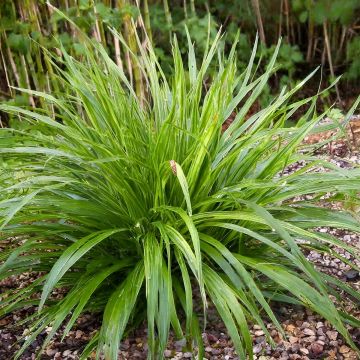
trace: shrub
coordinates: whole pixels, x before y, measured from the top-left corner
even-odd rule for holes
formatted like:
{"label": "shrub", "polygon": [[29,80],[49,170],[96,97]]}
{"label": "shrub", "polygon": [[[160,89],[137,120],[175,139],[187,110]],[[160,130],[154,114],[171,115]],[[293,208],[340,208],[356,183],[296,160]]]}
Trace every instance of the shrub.
{"label": "shrub", "polygon": [[[344,320],[358,326],[359,321],[336,309],[328,295],[340,296],[334,285],[358,300],[360,296],[345,284],[316,270],[303,254],[302,249],[315,249],[339,257],[331,248],[336,245],[356,256],[356,249],[332,236],[316,232],[315,227],[328,226],[359,232],[357,215],[345,210],[335,213],[318,203],[344,202],[358,206],[359,170],[343,170],[313,156],[310,147],[299,153],[302,140],[325,114],[316,116],[315,96],[291,104],[290,98],[305,83],[306,79],[291,90],[285,90],[267,106],[248,118],[247,113],[273,73],[278,44],[264,74],[254,79],[252,75],[256,44],[247,69],[240,77],[236,75],[235,44],[227,58],[218,53],[218,73],[205,91],[203,85],[207,70],[217,51],[220,34],[208,47],[200,68],[196,65],[194,48],[189,40],[188,68],[184,67],[176,40],[173,44],[173,71],[171,79],[165,78],[150,47],[137,59],[146,79],[147,99],[138,99],[127,78],[100,46],[85,44],[86,56],[81,63],[64,53],[66,70],[58,69],[63,78],[65,92],[56,96],[32,91],[49,105],[46,109],[29,110],[4,104],[0,109],[15,115],[30,126],[2,129],[0,147],[2,170],[0,184],[1,239],[10,242],[7,251],[1,254],[0,279],[30,271],[37,272],[39,277],[34,283],[13,293],[2,295],[0,316],[29,305],[38,305],[38,311],[29,318],[30,332],[17,356],[50,324],[52,328],[43,345],[43,349],[63,324],[65,337],[82,313],[86,311],[103,314],[102,326],[84,351],[83,358],[95,348],[108,359],[117,359],[119,342],[130,325],[147,319],[149,358],[161,357],[171,329],[191,347],[194,338],[201,356],[203,351],[199,318],[194,310],[193,293],[198,290],[205,313],[210,300],[226,325],[240,358],[252,357],[252,342],[247,322],[257,322],[270,339],[263,317],[270,318],[282,333],[281,327],[269,304],[276,301],[301,304],[317,312],[331,323],[351,346],[355,347],[344,325]],[[296,126],[287,129],[284,125],[300,107],[308,105],[308,109]],[[308,165],[287,176],[282,176],[285,168],[303,159]],[[222,124],[235,110],[236,118],[226,131],[222,131]],[[328,170],[321,174],[307,171],[318,164]],[[68,289],[63,298],[51,296],[59,288]],[[311,199],[301,199],[311,193]]]}

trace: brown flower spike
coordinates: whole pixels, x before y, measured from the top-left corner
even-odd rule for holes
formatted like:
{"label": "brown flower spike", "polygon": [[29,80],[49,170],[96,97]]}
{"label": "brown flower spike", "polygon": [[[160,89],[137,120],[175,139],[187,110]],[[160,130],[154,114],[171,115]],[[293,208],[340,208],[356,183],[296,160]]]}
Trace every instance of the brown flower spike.
{"label": "brown flower spike", "polygon": [[170,160],[170,166],[174,175],[177,175],[177,171],[176,164],[175,160]]}

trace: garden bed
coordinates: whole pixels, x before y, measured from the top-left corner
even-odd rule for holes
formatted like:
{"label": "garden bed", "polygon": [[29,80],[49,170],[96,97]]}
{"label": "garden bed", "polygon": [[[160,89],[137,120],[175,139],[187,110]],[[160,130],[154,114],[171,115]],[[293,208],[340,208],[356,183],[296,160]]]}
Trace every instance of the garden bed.
{"label": "garden bed", "polygon": [[[270,322],[266,323],[269,331],[276,344],[275,349],[267,342],[263,332],[259,326],[252,325],[254,359],[357,359],[356,353],[346,345],[341,335],[326,321],[311,311],[298,306],[281,305],[275,305],[273,309],[277,315],[286,335],[285,339]],[[61,342],[61,332],[57,333],[55,338],[42,354],[41,359],[77,359],[83,348],[99,327],[101,323],[101,318],[95,315],[85,314],[78,321],[74,329]],[[206,330],[203,334],[205,350],[207,359],[237,359],[232,343],[226,332],[226,328],[217,315],[215,309],[210,305],[208,313]],[[35,311],[34,307],[30,306],[0,319],[0,359],[11,358],[21,344],[21,340],[30,331],[21,322]],[[358,292],[360,288],[359,274],[340,260],[311,251],[307,255],[308,259],[314,263],[317,268],[324,272],[335,276],[342,281],[346,282]],[[335,164],[340,167],[348,168],[360,163],[360,156],[356,146],[349,147],[346,141],[342,139],[318,149],[318,156],[329,158]],[[119,354],[119,359],[146,359],[147,354],[146,335],[146,327],[144,323],[136,331],[129,333],[126,339],[122,342]],[[192,358],[193,354],[185,348],[185,342],[171,337],[165,352],[165,357],[171,359]],[[37,274],[30,273],[0,281],[0,292],[24,287],[36,279]],[[360,249],[360,237],[354,234],[329,228],[319,228],[318,232],[328,232],[334,235],[339,239]],[[25,352],[20,359],[24,360],[33,359],[40,348],[42,342],[51,328],[47,328]],[[337,305],[355,317],[360,318],[360,310],[356,308],[345,297]],[[360,330],[348,326],[349,331],[355,343],[360,347]],[[350,261],[354,261],[348,253],[334,248]],[[59,292],[52,296],[61,297],[63,293]],[[352,139],[353,144],[357,145],[357,139]],[[316,141],[320,141],[328,135],[324,135]]]}

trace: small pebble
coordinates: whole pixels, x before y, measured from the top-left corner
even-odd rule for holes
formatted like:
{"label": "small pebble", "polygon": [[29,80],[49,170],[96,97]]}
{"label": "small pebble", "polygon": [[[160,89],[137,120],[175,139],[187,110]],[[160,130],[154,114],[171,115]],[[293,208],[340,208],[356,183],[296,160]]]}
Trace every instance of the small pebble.
{"label": "small pebble", "polygon": [[326,334],[330,340],[336,340],[338,335],[338,332],[334,331],[327,331]]}
{"label": "small pebble", "polygon": [[256,330],[254,334],[256,335],[254,336],[263,336],[264,334],[265,333],[261,330],[257,330],[257,332]]}
{"label": "small pebble", "polygon": [[311,350],[315,355],[319,355],[322,354],[324,347],[320,343],[316,342],[312,344],[311,345]]}
{"label": "small pebble", "polygon": [[46,355],[51,356],[51,357],[55,355],[58,351],[57,349],[47,349],[46,351]]}
{"label": "small pebble", "polygon": [[256,344],[253,348],[254,355],[255,354],[257,354],[261,352],[262,348],[262,344]]}
{"label": "small pebble", "polygon": [[345,276],[347,281],[353,281],[357,280],[359,276],[359,272],[353,269],[350,270],[345,272]]}
{"label": "small pebble", "polygon": [[75,337],[76,339],[80,339],[84,334],[84,332],[80,330],[76,330]]}
{"label": "small pebble", "polygon": [[315,336],[315,332],[312,330],[308,328],[305,328],[303,331],[304,334],[308,336]]}
{"label": "small pebble", "polygon": [[339,350],[340,353],[343,354],[348,353],[350,350],[350,348],[345,345],[342,345]]}
{"label": "small pebble", "polygon": [[185,338],[174,342],[174,344],[176,351],[182,351],[183,347],[184,348],[186,344],[186,340]]}

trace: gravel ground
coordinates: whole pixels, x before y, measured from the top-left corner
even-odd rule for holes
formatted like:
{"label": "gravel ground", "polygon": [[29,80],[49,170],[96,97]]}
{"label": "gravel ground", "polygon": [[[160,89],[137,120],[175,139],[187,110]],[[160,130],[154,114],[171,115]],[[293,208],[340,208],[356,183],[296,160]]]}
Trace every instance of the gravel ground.
{"label": "gravel ground", "polygon": [[[358,359],[356,353],[346,345],[341,335],[325,320],[310,311],[299,306],[282,306],[273,309],[277,316],[286,334],[286,338],[282,337],[271,323],[267,322],[267,327],[276,344],[276,348],[271,348],[265,337],[263,332],[257,324],[252,326],[254,358],[259,360],[270,359],[278,359],[282,360],[293,359]],[[61,332],[58,333],[54,340],[42,354],[41,359],[45,360],[54,359],[78,359],[78,355],[95,332],[100,326],[100,317],[87,314],[80,318],[74,330],[61,342]],[[207,325],[207,330],[203,335],[206,353],[205,358],[214,360],[227,359],[238,359],[224,325],[219,319],[214,308],[210,307],[208,312]],[[27,329],[23,326],[17,324],[36,309],[28,308],[0,320],[0,359],[7,359],[12,357],[20,345],[17,341],[27,334]],[[119,359],[146,359],[147,352],[145,323],[123,341],[119,353]],[[357,278],[350,280],[345,277],[346,265],[332,260],[320,260],[318,254],[311,252],[308,256],[326,272],[333,273],[359,288],[360,284]],[[165,357],[171,359],[190,359],[193,353],[186,350],[184,341],[170,337],[168,347],[165,353]],[[36,353],[45,337],[52,328],[47,328],[21,357],[22,360],[34,360]],[[1,288],[16,288],[20,281],[24,283],[31,281],[31,276],[21,278],[12,278],[7,284],[1,283]],[[348,326],[349,331],[354,341],[360,348],[360,329],[355,329]],[[346,298],[343,304],[352,315],[360,317],[360,311],[347,303]]]}
{"label": "gravel ground", "polygon": [[[266,324],[276,344],[275,348],[271,347],[267,341],[261,328],[256,325],[252,326],[254,358],[259,360],[272,359],[354,359],[358,359],[357,354],[346,345],[341,335],[325,320],[308,310],[298,306],[279,306],[273,309],[284,329],[287,338],[282,337],[271,323]],[[43,353],[40,359],[78,359],[79,355],[87,342],[100,326],[101,318],[90,314],[85,314],[78,321],[73,331],[61,342],[61,332],[58,333],[53,341]],[[214,308],[210,307],[208,312],[207,329],[203,336],[206,354],[206,359],[237,359],[231,340],[227,335],[225,327],[217,315]],[[28,329],[19,322],[35,311],[34,307],[30,307],[0,319],[0,359],[10,359],[21,345],[21,338],[27,335]],[[346,282],[360,292],[359,272],[351,270],[349,266],[337,259],[312,251],[307,254],[308,259],[314,263],[317,268]],[[339,141],[318,149],[318,156],[327,158],[340,167],[347,168],[360,163],[360,154],[343,141]],[[147,352],[145,323],[139,329],[129,335],[122,343],[119,353],[119,359],[146,359]],[[169,359],[191,359],[196,352],[190,352],[185,349],[184,341],[171,338],[164,356]],[[0,293],[10,289],[15,289],[31,282],[39,275],[30,273],[0,281]],[[329,228],[319,228],[318,231],[331,233],[346,242],[360,248],[360,236]],[[51,328],[47,328],[28,349],[20,359],[25,360],[35,359],[35,354],[40,348],[42,342]],[[340,305],[356,317],[360,319],[360,308],[355,308],[345,296]],[[348,326],[349,331],[355,343],[360,347],[360,329],[355,329]],[[340,249],[334,249],[350,261],[355,261],[349,254]],[[287,171],[295,171],[294,166]],[[296,167],[305,165],[300,163]],[[322,171],[321,168],[314,171]]]}

